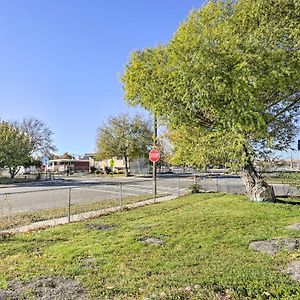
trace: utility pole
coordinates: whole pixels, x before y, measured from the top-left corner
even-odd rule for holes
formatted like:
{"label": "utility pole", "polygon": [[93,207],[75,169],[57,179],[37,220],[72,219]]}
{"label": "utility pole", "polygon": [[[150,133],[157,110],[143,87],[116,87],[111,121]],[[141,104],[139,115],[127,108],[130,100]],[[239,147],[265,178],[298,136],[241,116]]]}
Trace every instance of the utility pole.
{"label": "utility pole", "polygon": [[[157,166],[156,161],[153,161],[153,196],[155,200],[157,193]],[[156,114],[154,114],[153,127],[153,149],[156,149],[157,147],[157,121]]]}

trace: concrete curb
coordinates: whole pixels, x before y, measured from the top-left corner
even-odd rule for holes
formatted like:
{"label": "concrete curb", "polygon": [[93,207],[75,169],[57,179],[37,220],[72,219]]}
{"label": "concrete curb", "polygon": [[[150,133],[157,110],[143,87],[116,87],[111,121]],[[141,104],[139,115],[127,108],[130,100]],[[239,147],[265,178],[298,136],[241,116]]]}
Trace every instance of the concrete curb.
{"label": "concrete curb", "polygon": [[[54,227],[58,225],[66,224],[70,223],[68,217],[63,217],[59,218],[42,221],[36,222],[31,224],[15,228],[0,231],[0,234],[12,234],[21,233],[38,230],[43,229],[50,227]],[[95,211],[91,211],[89,212],[71,215],[70,222],[76,222],[108,214],[122,210],[120,206],[116,206],[114,207],[108,208]],[[154,198],[126,205],[123,206],[123,209],[131,209],[157,203],[168,201],[172,200],[178,197],[177,195],[169,195],[164,197],[156,198],[154,202]]]}

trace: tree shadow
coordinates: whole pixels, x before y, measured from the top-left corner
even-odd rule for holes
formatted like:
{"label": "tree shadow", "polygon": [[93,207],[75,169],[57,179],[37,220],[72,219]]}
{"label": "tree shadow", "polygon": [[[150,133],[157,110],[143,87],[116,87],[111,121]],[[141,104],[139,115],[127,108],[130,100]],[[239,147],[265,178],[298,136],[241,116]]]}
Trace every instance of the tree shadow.
{"label": "tree shadow", "polygon": [[275,202],[274,203],[284,204],[295,205],[300,205],[300,197],[294,196],[295,197],[288,196],[284,195],[286,196],[277,196],[280,198],[276,198]]}

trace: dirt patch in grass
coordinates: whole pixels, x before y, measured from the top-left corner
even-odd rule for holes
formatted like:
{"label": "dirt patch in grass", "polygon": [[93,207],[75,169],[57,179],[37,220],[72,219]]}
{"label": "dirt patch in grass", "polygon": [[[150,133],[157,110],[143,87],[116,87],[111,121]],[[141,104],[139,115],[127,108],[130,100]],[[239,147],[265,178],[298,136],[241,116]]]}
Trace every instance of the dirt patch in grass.
{"label": "dirt patch in grass", "polygon": [[107,231],[112,230],[116,227],[116,225],[110,224],[87,224],[86,227],[93,230],[103,231]]}
{"label": "dirt patch in grass", "polygon": [[292,251],[300,248],[300,238],[278,238],[280,239],[275,239],[263,241],[255,241],[250,243],[249,247],[254,250],[265,253],[269,255],[274,255],[278,252],[283,250],[287,250]]}
{"label": "dirt patch in grass", "polygon": [[80,283],[75,280],[67,279],[63,277],[59,276],[53,277],[42,277],[28,282],[24,282],[17,280],[10,281],[6,290],[0,290],[0,299],[3,300],[33,299],[54,300],[52,299],[77,300],[84,300],[88,299],[85,291],[83,287]]}
{"label": "dirt patch in grass", "polygon": [[159,245],[163,245],[165,242],[162,240],[158,238],[154,237],[143,237],[139,239],[139,241],[149,244]]}
{"label": "dirt patch in grass", "polygon": [[296,223],[298,224],[294,224],[286,226],[286,228],[291,229],[300,230],[300,223]]}
{"label": "dirt patch in grass", "polygon": [[81,267],[86,269],[93,268],[95,266],[96,260],[94,257],[85,257],[87,258],[82,258],[80,262],[81,262]]}
{"label": "dirt patch in grass", "polygon": [[289,274],[291,278],[293,278],[295,280],[300,282],[300,261],[294,261],[290,263],[285,271],[285,273]]}

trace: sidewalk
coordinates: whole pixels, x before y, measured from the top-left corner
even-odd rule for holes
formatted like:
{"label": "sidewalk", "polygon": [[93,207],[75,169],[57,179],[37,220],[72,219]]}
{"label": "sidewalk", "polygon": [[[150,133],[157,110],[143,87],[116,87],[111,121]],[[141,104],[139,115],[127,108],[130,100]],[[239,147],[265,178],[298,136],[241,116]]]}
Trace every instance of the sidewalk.
{"label": "sidewalk", "polygon": [[88,212],[72,215],[70,217],[70,221],[68,217],[64,217],[37,222],[27,225],[15,228],[0,231],[0,234],[8,234],[21,233],[48,228],[48,227],[52,227],[63,224],[67,224],[67,223],[80,221],[100,216],[109,214],[113,212],[120,211],[125,208],[127,209],[131,209],[151,204],[172,200],[178,197],[177,195],[169,195],[155,199],[150,199],[130,204],[126,205],[122,208],[119,206]]}

